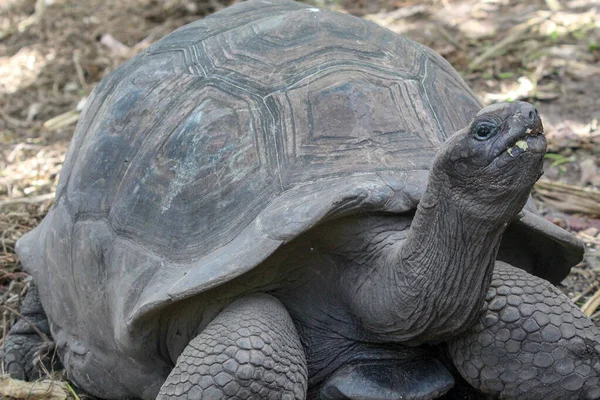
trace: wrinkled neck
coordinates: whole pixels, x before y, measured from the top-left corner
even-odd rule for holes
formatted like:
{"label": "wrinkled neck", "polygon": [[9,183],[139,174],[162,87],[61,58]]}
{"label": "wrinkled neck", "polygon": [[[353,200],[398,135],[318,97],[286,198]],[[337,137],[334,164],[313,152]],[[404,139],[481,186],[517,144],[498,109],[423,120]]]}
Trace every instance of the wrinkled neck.
{"label": "wrinkled neck", "polygon": [[439,192],[437,188],[429,188],[422,200],[414,219],[407,239],[398,250],[395,271],[409,290],[401,295],[406,302],[412,303],[424,315],[431,315],[436,317],[413,322],[417,331],[422,331],[421,335],[429,340],[439,340],[462,331],[476,321],[490,284],[496,257],[507,221],[491,219],[487,214],[484,218],[463,205],[454,203],[449,195]]}
{"label": "wrinkled neck", "polygon": [[443,341],[466,330],[476,322],[488,290],[501,238],[508,221],[476,214],[462,204],[452,203],[451,196],[438,192],[436,188],[444,185],[430,185],[419,205],[406,240],[396,243],[384,254],[357,292],[357,308],[364,326],[382,340],[390,340],[418,344],[424,342]]}
{"label": "wrinkled neck", "polygon": [[455,277],[460,278],[460,282],[472,288],[471,283],[481,280],[482,276],[488,272],[494,262],[507,221],[490,219],[489,216],[483,217],[452,202],[448,196],[434,190],[427,191],[419,205],[418,210],[414,218],[409,234],[400,251],[400,259],[401,267],[430,276],[435,276],[442,271],[450,278]]}

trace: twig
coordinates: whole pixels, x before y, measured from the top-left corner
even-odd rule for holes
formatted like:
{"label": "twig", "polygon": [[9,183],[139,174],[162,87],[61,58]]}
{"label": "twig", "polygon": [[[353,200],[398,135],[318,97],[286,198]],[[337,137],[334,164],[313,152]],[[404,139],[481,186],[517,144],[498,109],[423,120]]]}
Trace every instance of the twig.
{"label": "twig", "polygon": [[598,239],[594,237],[583,232],[579,232],[578,235],[584,242],[588,243],[592,243],[596,245],[600,245],[600,239]]}
{"label": "twig", "polygon": [[490,58],[498,54],[511,44],[520,38],[532,27],[549,18],[549,15],[544,14],[544,15],[533,18],[512,28],[510,33],[502,40],[485,51],[471,62],[468,67],[468,70],[471,71],[475,69]]}
{"label": "twig", "polygon": [[7,161],[12,164],[15,160],[18,153],[22,150],[39,150],[43,148],[43,146],[29,144],[22,142],[18,144],[15,147],[8,156]]}
{"label": "twig", "polygon": [[30,125],[26,121],[22,121],[11,116],[3,110],[0,110],[0,116],[7,122],[11,125],[15,127],[27,127]]}
{"label": "twig", "polygon": [[586,289],[580,294],[571,299],[572,303],[576,303],[584,297],[590,293],[597,288],[600,284],[600,282],[596,282],[594,283]]}
{"label": "twig", "polygon": [[573,274],[577,274],[583,277],[588,278],[589,276],[589,270],[576,267],[572,267],[571,269],[571,273]]}
{"label": "twig", "polygon": [[600,215],[600,191],[580,187],[546,180],[539,180],[534,187],[536,193],[542,197],[543,201],[553,206],[562,211],[569,212],[578,212],[590,215]]}
{"label": "twig", "polygon": [[56,130],[63,127],[70,125],[78,121],[80,114],[78,110],[74,109],[67,112],[54,117],[48,120],[43,124],[44,128],[51,130]]}
{"label": "twig", "polygon": [[18,277],[25,277],[30,276],[26,273],[24,272],[14,272],[10,273],[6,273],[2,275],[0,275],[0,280],[9,279],[14,279]]}
{"label": "twig", "polygon": [[590,316],[600,307],[600,290],[598,290],[581,308],[582,311],[585,315]]}
{"label": "twig", "polygon": [[55,197],[55,193],[54,192],[41,195],[28,197],[22,197],[16,198],[0,201],[0,208],[7,206],[18,204],[33,204],[42,202],[53,199]]}
{"label": "twig", "polygon": [[32,329],[37,333],[44,342],[48,343],[52,342],[44,332],[43,332],[33,323],[26,317],[22,315],[19,311],[17,311],[14,309],[5,305],[0,305],[0,308],[3,308],[12,313],[29,324]]}
{"label": "twig", "polygon": [[32,382],[26,382],[13,379],[7,376],[2,376],[0,379],[0,395],[4,398],[24,399],[55,400],[67,400],[69,392],[65,382],[59,382],[51,380],[47,380]]}
{"label": "twig", "polygon": [[559,11],[563,8],[558,0],[545,0],[546,4],[551,11]]}
{"label": "twig", "polygon": [[71,394],[76,400],[80,400],[80,398],[71,385],[67,382],[65,382],[67,388]]}
{"label": "twig", "polygon": [[78,79],[81,86],[84,91],[87,87],[87,84],[85,80],[85,76],[83,68],[82,68],[80,60],[81,54],[79,49],[75,49],[73,53],[73,61]]}
{"label": "twig", "polygon": [[18,24],[18,30],[21,32],[25,31],[28,27],[39,22],[42,18],[44,14],[46,5],[46,0],[36,0],[34,12],[33,14]]}
{"label": "twig", "polygon": [[126,57],[132,54],[132,49],[121,42],[109,33],[102,35],[100,39],[100,43],[110,49],[112,53],[113,53],[122,57]]}

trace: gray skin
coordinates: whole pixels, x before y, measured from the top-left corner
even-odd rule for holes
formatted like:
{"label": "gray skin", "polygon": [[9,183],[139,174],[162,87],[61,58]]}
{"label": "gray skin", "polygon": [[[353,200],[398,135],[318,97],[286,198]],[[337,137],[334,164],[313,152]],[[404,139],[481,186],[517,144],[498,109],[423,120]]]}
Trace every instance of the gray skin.
{"label": "gray skin", "polygon": [[[431,50],[360,19],[289,1],[246,1],[174,32],[106,77],[90,97],[66,159],[53,208],[38,227],[18,241],[17,252],[36,283],[24,303],[23,316],[6,338],[3,362],[11,375],[31,379],[40,373],[33,363],[42,341],[37,332],[53,338],[60,359],[71,380],[96,397],[240,399],[428,399],[484,396],[526,399],[598,399],[600,336],[589,320],[544,278],[556,284],[581,257],[583,248],[572,236],[540,218],[526,200],[541,171],[545,144],[538,112],[528,103],[497,104],[483,109],[455,70]],[[527,150],[514,146],[519,139],[527,142]]]}

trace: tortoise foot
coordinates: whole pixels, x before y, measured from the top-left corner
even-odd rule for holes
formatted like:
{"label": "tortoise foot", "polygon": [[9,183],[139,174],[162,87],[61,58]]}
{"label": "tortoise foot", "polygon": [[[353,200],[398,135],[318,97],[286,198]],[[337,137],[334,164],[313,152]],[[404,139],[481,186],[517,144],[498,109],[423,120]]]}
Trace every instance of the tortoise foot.
{"label": "tortoise foot", "polygon": [[2,366],[2,371],[8,374],[14,379],[27,380],[34,380],[46,376],[49,372],[60,368],[60,363],[54,352],[54,342],[50,340],[50,333],[48,320],[40,302],[36,286],[32,283],[21,307],[20,318],[10,329],[0,355]]}
{"label": "tortoise foot", "polygon": [[253,295],[236,300],[212,321],[201,334],[191,341],[179,357],[175,366],[160,391],[157,399],[267,399],[304,400],[306,396],[307,380],[307,370],[304,352],[295,328],[290,317],[282,304],[273,297],[266,295]]}

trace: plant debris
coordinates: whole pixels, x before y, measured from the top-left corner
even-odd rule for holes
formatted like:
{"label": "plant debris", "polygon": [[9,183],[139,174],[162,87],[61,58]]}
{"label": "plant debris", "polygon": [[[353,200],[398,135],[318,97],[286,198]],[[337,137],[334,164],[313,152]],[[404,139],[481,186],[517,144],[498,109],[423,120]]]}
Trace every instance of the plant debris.
{"label": "plant debris", "polygon": [[5,399],[28,400],[63,400],[76,399],[69,387],[68,383],[54,380],[46,380],[30,382],[26,382],[13,379],[7,376],[0,376],[0,397]]}

